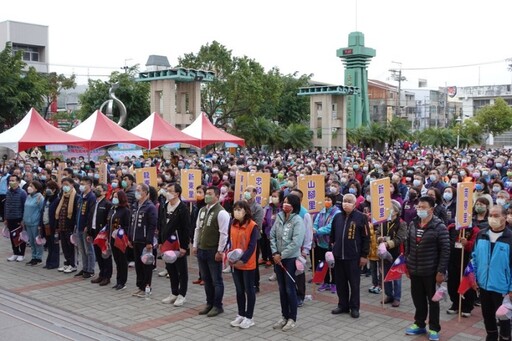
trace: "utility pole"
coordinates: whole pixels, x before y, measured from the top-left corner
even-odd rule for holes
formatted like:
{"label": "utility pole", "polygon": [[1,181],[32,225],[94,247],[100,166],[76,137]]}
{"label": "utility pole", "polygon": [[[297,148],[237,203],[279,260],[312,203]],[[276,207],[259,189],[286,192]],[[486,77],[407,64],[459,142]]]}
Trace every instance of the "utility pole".
{"label": "utility pole", "polygon": [[124,66],[119,69],[125,70],[124,71],[124,73],[128,73],[128,71],[130,67],[128,66],[127,65],[127,61],[129,61],[133,59],[131,58],[127,58],[129,59],[125,59],[124,62]]}
{"label": "utility pole", "polygon": [[396,81],[398,81],[398,93],[397,104],[395,112],[397,117],[400,117],[401,109],[401,83],[402,81],[406,81],[406,77],[402,77],[402,64],[403,63],[399,62],[392,61],[392,63],[400,65],[399,66],[398,70],[396,69],[390,69],[392,79]]}

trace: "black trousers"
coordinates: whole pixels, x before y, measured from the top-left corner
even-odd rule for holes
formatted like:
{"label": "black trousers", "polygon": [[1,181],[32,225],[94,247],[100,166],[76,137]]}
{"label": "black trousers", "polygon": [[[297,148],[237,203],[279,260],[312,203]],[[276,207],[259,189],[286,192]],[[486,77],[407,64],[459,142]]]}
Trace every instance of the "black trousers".
{"label": "black trousers", "polygon": [[113,270],[112,261],[112,256],[110,256],[106,259],[102,257],[102,253],[100,247],[96,245],[93,245],[97,263],[100,271],[99,272],[99,278],[106,279],[110,279],[112,275]]}
{"label": "black trousers", "polygon": [[338,305],[341,309],[346,310],[352,309],[359,310],[360,308],[360,274],[359,259],[353,260],[347,260],[335,259],[335,280],[337,289],[338,301]]}
{"label": "black trousers", "polygon": [[296,276],[295,281],[296,279],[297,294],[297,298],[303,301],[305,297],[306,289],[306,277],[305,272],[297,276],[296,274]]}
{"label": "black trousers", "polygon": [[0,216],[2,219],[2,221],[5,221],[5,214],[4,210],[5,204],[6,195],[4,194],[0,194]]}
{"label": "black trousers", "polygon": [[480,297],[482,314],[487,335],[486,339],[487,341],[510,340],[511,336],[511,329],[510,320],[499,320],[499,332],[495,315],[497,310],[503,302],[503,295],[499,293],[482,289],[480,289]]}
{"label": "black trousers", "polygon": [[179,258],[172,264],[166,262],[166,268],[169,274],[170,278],[171,293],[175,296],[181,295],[184,297],[186,296],[188,287],[188,274],[187,255]]}
{"label": "black trousers", "polygon": [[[12,245],[13,254],[19,256],[24,256],[26,247],[26,243],[22,241],[21,242],[18,246],[15,245],[13,235],[14,234],[10,233],[11,247]],[[10,232],[11,232],[19,227],[22,220],[23,219],[8,219],[7,222],[7,226]],[[23,230],[19,229],[18,233],[19,233]]]}
{"label": "black trousers", "polygon": [[133,248],[134,252],[133,255],[135,263],[136,277],[136,285],[140,290],[145,291],[146,285],[151,287],[153,264],[147,265],[142,263],[141,258],[142,253],[144,248],[146,247],[146,243],[133,243]]}
{"label": "black trousers", "polygon": [[54,233],[50,233],[50,235],[46,237],[47,241],[48,249],[48,253],[46,261],[46,267],[49,269],[59,268],[60,258],[60,251],[59,240],[54,238]]}
{"label": "black trousers", "polygon": [[261,250],[261,256],[263,260],[268,261],[272,261],[272,258],[270,245],[270,241],[268,237],[264,232],[262,235],[262,237],[259,241],[260,246]]}
{"label": "black trousers", "polygon": [[122,285],[126,284],[127,280],[128,272],[128,263],[126,255],[126,252],[130,252],[130,250],[133,255],[133,248],[127,248],[124,253],[118,248],[113,246],[113,240],[111,244],[112,248],[112,253],[114,260],[116,264],[116,284]]}
{"label": "black trousers", "polygon": [[433,302],[431,299],[435,293],[436,289],[436,274],[428,276],[418,276],[410,275],[411,287],[411,294],[416,311],[414,316],[415,320],[415,324],[422,328],[426,328],[426,320],[428,314],[429,322],[429,329],[438,332],[441,330],[440,321],[440,307],[439,302]]}

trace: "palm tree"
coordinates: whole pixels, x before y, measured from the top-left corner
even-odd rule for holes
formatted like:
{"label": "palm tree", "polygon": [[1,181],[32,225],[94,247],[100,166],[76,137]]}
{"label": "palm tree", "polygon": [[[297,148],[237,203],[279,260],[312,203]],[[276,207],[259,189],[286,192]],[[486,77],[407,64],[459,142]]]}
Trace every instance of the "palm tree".
{"label": "palm tree", "polygon": [[392,121],[389,122],[386,128],[388,140],[387,141],[391,147],[398,140],[404,140],[410,138],[410,124],[407,120],[400,118],[395,117]]}
{"label": "palm tree", "polygon": [[313,132],[307,126],[300,124],[292,123],[284,130],[282,135],[284,147],[287,148],[291,148],[304,149],[312,146],[312,140]]}
{"label": "palm tree", "polygon": [[268,143],[270,137],[274,132],[275,128],[273,123],[264,117],[260,117],[245,115],[238,117],[235,121],[235,132],[241,136],[243,136],[246,141],[247,145],[252,146],[259,148],[263,145]]}
{"label": "palm tree", "polygon": [[456,145],[456,137],[451,129],[443,128],[439,129],[439,128],[429,128],[425,130],[420,134],[420,140],[423,145],[429,145],[435,147],[452,147]]}

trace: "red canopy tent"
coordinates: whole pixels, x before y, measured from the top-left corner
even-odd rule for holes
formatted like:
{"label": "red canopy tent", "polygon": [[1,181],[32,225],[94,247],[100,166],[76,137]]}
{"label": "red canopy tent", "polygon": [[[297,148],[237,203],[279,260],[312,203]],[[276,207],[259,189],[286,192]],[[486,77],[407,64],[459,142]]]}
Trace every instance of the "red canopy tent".
{"label": "red canopy tent", "polygon": [[0,146],[8,148],[17,153],[37,146],[61,144],[65,145],[86,146],[88,142],[81,138],[69,134],[52,125],[42,118],[40,114],[32,107],[30,110],[20,122],[11,128],[0,134]]}
{"label": "red canopy tent", "polygon": [[137,145],[147,149],[149,146],[149,141],[146,139],[138,136],[121,127],[115,123],[98,110],[96,110],[93,114],[78,126],[70,131],[69,134],[79,137],[88,141],[87,142],[86,149],[91,150],[105,146],[121,143],[127,143]]}
{"label": "red canopy tent", "polygon": [[230,134],[216,127],[210,122],[208,118],[203,111],[194,121],[191,125],[181,131],[184,133],[200,140],[200,147],[202,148],[208,145],[216,143],[226,143],[224,142],[234,143],[242,146],[246,145],[244,139],[238,137]]}
{"label": "red canopy tent", "polygon": [[166,144],[173,143],[186,143],[200,148],[200,143],[199,139],[188,135],[173,126],[162,118],[158,113],[154,112],[146,119],[137,126],[133,128],[130,132],[142,138],[149,140],[149,150]]}

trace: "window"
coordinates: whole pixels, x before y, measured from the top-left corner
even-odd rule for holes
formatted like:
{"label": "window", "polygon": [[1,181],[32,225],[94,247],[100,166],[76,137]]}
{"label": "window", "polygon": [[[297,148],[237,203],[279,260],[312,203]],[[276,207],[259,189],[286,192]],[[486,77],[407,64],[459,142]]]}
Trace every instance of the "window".
{"label": "window", "polygon": [[37,47],[31,46],[13,44],[13,53],[17,53],[18,51],[22,51],[22,57],[23,61],[30,62],[38,62],[40,61],[39,50]]}

